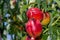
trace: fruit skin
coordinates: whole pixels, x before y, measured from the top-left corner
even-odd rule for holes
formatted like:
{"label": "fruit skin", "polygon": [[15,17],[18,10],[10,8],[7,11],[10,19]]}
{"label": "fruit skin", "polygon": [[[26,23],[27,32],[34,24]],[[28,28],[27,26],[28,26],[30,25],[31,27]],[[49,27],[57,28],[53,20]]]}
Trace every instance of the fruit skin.
{"label": "fruit skin", "polygon": [[42,25],[41,25],[39,20],[31,19],[29,20],[28,21],[25,26],[26,30],[30,37],[34,37],[35,38],[40,35],[41,35],[42,31]]}
{"label": "fruit skin", "polygon": [[30,40],[32,39],[28,36],[27,35],[26,40]]}
{"label": "fruit skin", "polygon": [[29,20],[30,19],[32,18],[37,19],[41,21],[43,18],[43,12],[38,8],[30,8],[27,12],[26,14]]}
{"label": "fruit skin", "polygon": [[40,37],[34,38],[36,39],[30,39],[33,37],[31,37],[27,35],[21,38],[23,39],[20,40],[41,40]]}
{"label": "fruit skin", "polygon": [[38,37],[34,40],[42,40],[40,39],[42,38]]}
{"label": "fruit skin", "polygon": [[50,15],[47,11],[45,14],[44,12],[44,17],[41,23],[43,25],[47,25],[50,21]]}

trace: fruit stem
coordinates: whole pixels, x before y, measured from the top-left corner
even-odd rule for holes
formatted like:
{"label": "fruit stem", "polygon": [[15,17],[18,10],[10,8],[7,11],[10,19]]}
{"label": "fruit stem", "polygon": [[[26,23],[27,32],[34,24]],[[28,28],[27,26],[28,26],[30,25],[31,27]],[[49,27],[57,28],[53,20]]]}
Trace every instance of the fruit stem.
{"label": "fruit stem", "polygon": [[31,37],[31,40],[35,40],[35,38],[33,37]]}

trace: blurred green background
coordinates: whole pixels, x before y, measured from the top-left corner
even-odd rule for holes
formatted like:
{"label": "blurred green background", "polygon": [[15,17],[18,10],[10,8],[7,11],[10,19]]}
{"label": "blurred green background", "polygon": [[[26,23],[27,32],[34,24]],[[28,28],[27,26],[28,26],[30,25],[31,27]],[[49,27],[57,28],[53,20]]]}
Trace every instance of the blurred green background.
{"label": "blurred green background", "polygon": [[50,14],[51,19],[49,24],[44,26],[43,27],[43,32],[41,36],[40,35],[41,40],[60,40],[60,0],[0,0],[0,40],[3,40],[1,39],[6,40],[25,40],[25,39],[27,35],[26,31],[25,30],[25,23],[26,23],[28,19],[27,20],[26,12],[29,8],[34,7],[36,7],[44,11],[45,12],[49,12]]}

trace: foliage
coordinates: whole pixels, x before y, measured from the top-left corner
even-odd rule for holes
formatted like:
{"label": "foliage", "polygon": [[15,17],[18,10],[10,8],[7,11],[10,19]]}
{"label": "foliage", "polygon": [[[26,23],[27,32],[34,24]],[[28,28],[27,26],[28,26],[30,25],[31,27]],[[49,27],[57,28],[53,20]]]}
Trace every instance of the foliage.
{"label": "foliage", "polygon": [[[6,40],[6,38],[7,36],[5,35],[10,34],[12,39],[13,40],[20,40],[24,39],[27,35],[26,31],[25,30],[25,24],[28,20],[27,16],[26,15],[27,10],[32,7],[36,7],[42,10],[44,11],[42,12],[49,12],[50,14],[50,23],[47,25],[43,26],[43,32],[40,37],[41,39],[42,40],[60,40],[60,0],[35,0],[35,2],[31,1],[31,2],[28,0],[17,0],[13,3],[12,4],[12,0],[0,0],[0,34],[3,39]],[[14,35],[14,38],[11,36]],[[13,0],[13,1],[14,1],[15,0]]]}

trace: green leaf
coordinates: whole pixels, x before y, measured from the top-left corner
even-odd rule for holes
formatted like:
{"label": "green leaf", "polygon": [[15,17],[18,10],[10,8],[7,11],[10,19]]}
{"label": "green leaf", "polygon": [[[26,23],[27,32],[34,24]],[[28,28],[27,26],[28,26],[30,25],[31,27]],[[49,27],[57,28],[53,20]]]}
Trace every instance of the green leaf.
{"label": "green leaf", "polygon": [[27,18],[26,13],[23,13],[22,16],[22,20],[25,22],[27,22],[28,19]]}
{"label": "green leaf", "polygon": [[23,5],[22,7],[23,11],[27,11],[26,10],[28,7],[28,5]]}
{"label": "green leaf", "polygon": [[55,0],[53,1],[57,2],[57,3],[60,8],[60,0]]}
{"label": "green leaf", "polygon": [[42,39],[43,40],[47,40],[48,34],[43,34]]}
{"label": "green leaf", "polygon": [[41,0],[36,0],[37,5],[38,3],[38,8],[40,8],[40,6]]}

